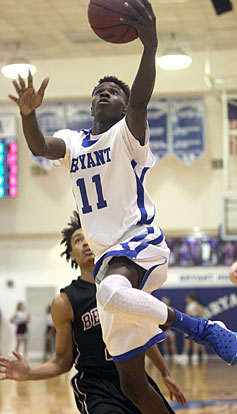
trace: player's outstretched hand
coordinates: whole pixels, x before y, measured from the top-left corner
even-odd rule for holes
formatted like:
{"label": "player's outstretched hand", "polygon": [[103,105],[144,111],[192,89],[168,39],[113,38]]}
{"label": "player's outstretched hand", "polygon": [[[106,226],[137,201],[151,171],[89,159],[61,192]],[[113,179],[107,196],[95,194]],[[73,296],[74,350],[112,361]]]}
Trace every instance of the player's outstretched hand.
{"label": "player's outstretched hand", "polygon": [[124,23],[133,26],[137,30],[139,38],[145,47],[150,48],[156,48],[158,42],[156,28],[156,16],[155,16],[151,5],[148,0],[129,0],[129,3],[125,1],[124,5],[128,10],[133,17],[131,18],[121,18],[120,20]]}
{"label": "player's outstretched hand", "polygon": [[170,395],[170,399],[172,400],[175,398],[178,403],[182,405],[183,405],[186,403],[186,399],[183,394],[179,387],[174,380],[171,375],[167,375],[163,377],[163,381],[165,385],[168,389]]}
{"label": "player's outstretched hand", "polygon": [[26,360],[17,352],[14,351],[12,352],[16,359],[3,357],[4,356],[0,356],[0,380],[4,380],[9,379],[19,381],[24,381],[28,379],[28,375],[30,368]]}
{"label": "player's outstretched hand", "polygon": [[22,77],[18,74],[18,82],[14,79],[13,84],[18,95],[18,97],[11,95],[7,96],[12,100],[18,105],[23,116],[27,116],[28,115],[41,105],[44,95],[45,90],[49,82],[49,78],[45,78],[42,83],[38,91],[35,90],[33,86],[33,78],[30,71],[29,72],[27,81],[27,85]]}
{"label": "player's outstretched hand", "polygon": [[230,269],[230,278],[232,282],[232,283],[237,284],[237,261],[233,263]]}

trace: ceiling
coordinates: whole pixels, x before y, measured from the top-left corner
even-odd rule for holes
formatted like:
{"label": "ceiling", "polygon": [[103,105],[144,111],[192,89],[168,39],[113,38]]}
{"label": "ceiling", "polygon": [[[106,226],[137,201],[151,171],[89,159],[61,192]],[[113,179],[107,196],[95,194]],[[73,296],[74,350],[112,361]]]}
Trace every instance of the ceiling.
{"label": "ceiling", "polygon": [[[138,40],[127,44],[115,45],[100,40],[93,32],[88,23],[87,16],[87,10],[88,0],[7,0],[1,8],[0,25],[0,38],[1,62],[5,62],[16,54],[16,43],[21,42],[21,55],[26,56],[30,61],[39,60],[70,58],[78,58],[84,56],[113,55],[137,53],[140,49],[140,44]],[[171,33],[175,34],[175,45],[182,47],[189,53],[203,50],[207,47],[212,50],[237,49],[237,6],[233,0],[236,9],[218,16],[210,0],[150,0],[157,17],[157,23],[160,45],[159,52],[171,45]]]}

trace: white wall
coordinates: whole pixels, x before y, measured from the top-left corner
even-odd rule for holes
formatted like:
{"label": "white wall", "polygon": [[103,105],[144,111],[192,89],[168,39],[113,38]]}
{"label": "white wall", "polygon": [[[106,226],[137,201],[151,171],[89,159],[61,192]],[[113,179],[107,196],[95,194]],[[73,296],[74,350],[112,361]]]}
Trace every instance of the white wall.
{"label": "white wall", "polygon": [[[0,306],[3,316],[2,339],[2,350],[8,354],[13,345],[12,341],[13,333],[8,321],[15,308],[16,301],[25,300],[25,287],[35,285],[55,285],[58,289],[69,282],[75,274],[59,255],[60,231],[66,224],[73,209],[75,208],[70,186],[70,179],[64,170],[52,170],[47,175],[33,176],[31,170],[33,163],[23,137],[18,116],[19,124],[19,196],[15,199],[0,199]],[[193,65],[184,71],[174,72],[158,71],[154,94],[157,97],[204,95],[206,104],[206,121],[207,149],[206,154],[191,167],[187,167],[170,156],[154,167],[148,179],[148,188],[156,204],[157,210],[156,223],[168,232],[190,231],[195,224],[206,230],[216,231],[220,221],[220,201],[223,191],[222,171],[211,170],[211,158],[222,158],[222,142],[221,103],[216,94],[208,89],[204,81],[204,53],[195,53],[193,57]],[[35,62],[38,68],[35,80],[37,88],[44,76],[50,76],[51,80],[46,95],[46,100],[75,100],[89,97],[91,91],[100,77],[106,74],[114,74],[131,84],[139,63],[139,56],[109,57],[102,56],[99,60],[94,58]],[[234,76],[237,72],[237,51],[212,53],[213,72],[214,76]],[[17,110],[7,99],[8,93],[13,93],[13,88],[8,80],[0,76],[0,111]],[[15,280],[15,286],[12,290],[5,286],[8,279]]]}
{"label": "white wall", "polygon": [[[17,302],[21,301],[26,302],[26,287],[49,286],[54,286],[57,294],[62,287],[69,284],[71,280],[79,275],[79,271],[71,270],[71,266],[59,255],[64,249],[59,246],[61,239],[60,235],[44,237],[34,236],[9,238],[7,237],[0,239],[0,250],[1,254],[0,269],[0,307],[2,315],[2,323],[0,339],[0,349],[3,354],[9,354],[15,345],[15,326],[10,324],[9,320],[15,311]],[[8,287],[6,282],[10,280],[14,281],[14,287]],[[45,315],[45,306],[42,306],[42,318],[44,321]],[[31,324],[35,322],[32,319]]]}

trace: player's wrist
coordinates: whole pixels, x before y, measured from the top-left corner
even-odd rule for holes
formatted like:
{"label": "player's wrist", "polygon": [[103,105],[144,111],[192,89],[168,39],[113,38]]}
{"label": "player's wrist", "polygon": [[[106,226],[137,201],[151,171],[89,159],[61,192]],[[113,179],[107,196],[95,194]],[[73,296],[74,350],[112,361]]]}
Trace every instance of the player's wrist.
{"label": "player's wrist", "polygon": [[33,115],[35,115],[35,109],[33,110],[32,111],[28,113],[24,113],[24,111],[20,110],[20,114],[22,118],[29,118]]}

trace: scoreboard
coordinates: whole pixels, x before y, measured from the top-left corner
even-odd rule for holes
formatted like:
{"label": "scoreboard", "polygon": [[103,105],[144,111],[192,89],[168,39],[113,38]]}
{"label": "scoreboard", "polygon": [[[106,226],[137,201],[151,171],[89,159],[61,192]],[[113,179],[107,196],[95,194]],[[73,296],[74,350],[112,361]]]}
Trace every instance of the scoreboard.
{"label": "scoreboard", "polygon": [[18,167],[17,163],[18,155],[18,144],[16,140],[8,139],[0,139],[0,198],[7,197],[15,198],[18,194]]}

